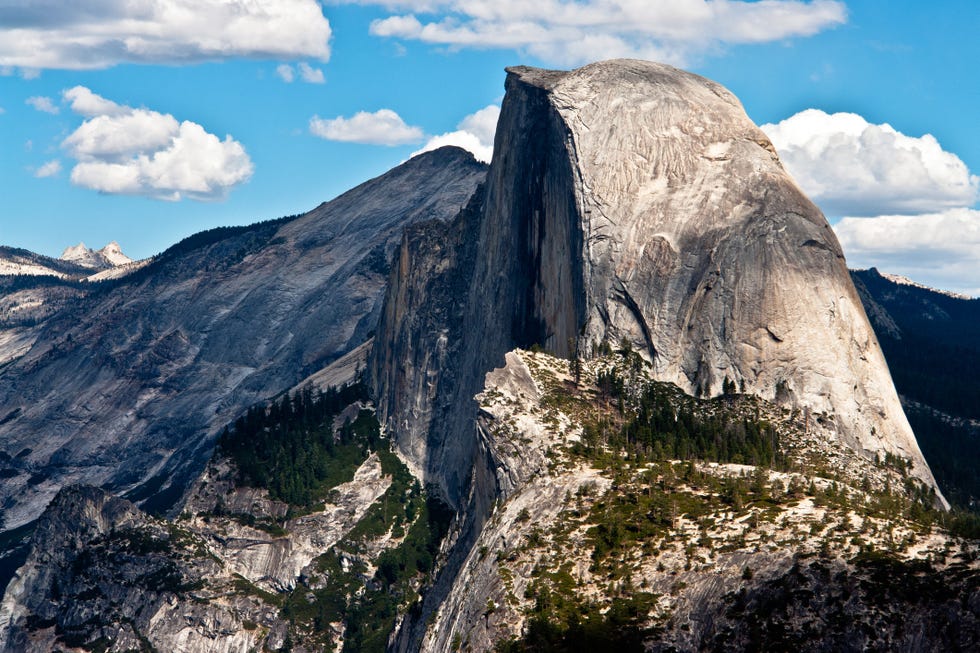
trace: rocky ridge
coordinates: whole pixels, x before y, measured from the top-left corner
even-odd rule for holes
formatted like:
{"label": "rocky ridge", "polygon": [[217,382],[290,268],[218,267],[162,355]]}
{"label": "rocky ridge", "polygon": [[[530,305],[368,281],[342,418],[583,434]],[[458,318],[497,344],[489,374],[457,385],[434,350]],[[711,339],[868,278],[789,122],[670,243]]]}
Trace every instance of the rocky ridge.
{"label": "rocky ridge", "polygon": [[[780,471],[753,465],[646,458],[584,447],[591,424],[602,422],[605,411],[618,412],[613,403],[603,410],[602,389],[592,381],[605,369],[628,368],[620,357],[585,362],[578,384],[569,362],[539,353],[516,351],[506,354],[506,366],[489,373],[480,399],[479,444],[493,460],[502,494],[427,631],[421,651],[489,650],[511,639],[517,651],[572,645],[573,638],[592,637],[595,645],[617,645],[630,650],[696,650],[726,650],[793,642],[803,650],[846,649],[933,650],[962,648],[980,632],[978,543],[948,535],[944,530],[912,519],[899,489],[908,482],[907,469],[852,460],[845,468],[826,456],[841,446],[818,449],[812,443],[824,441],[834,430],[753,396],[737,395],[693,402],[706,414],[729,410],[774,425],[787,460]],[[901,589],[911,583],[929,587],[934,596],[913,597]],[[767,634],[752,633],[751,619],[769,622]],[[940,613],[951,619],[948,630],[930,620]],[[644,370],[631,383],[644,384],[649,372]]]}
{"label": "rocky ridge", "polygon": [[[345,481],[329,486],[314,506],[285,502],[268,488],[244,483],[234,455],[219,449],[188,495],[176,520],[151,518],[133,504],[96,488],[73,486],[62,489],[37,524],[26,563],[19,569],[0,606],[0,651],[49,650],[119,651],[176,649],[180,651],[339,650],[350,640],[355,650],[381,650],[397,623],[398,611],[409,607],[425,584],[441,535],[432,531],[433,510],[422,489],[381,439],[369,407],[357,401],[313,426],[317,433],[352,439],[331,461],[331,476],[350,474]],[[292,468],[311,462],[301,457],[288,462]],[[338,435],[350,427],[362,435]],[[358,461],[347,460],[353,445]]]}
{"label": "rocky ridge", "polygon": [[[0,651],[55,650],[63,646],[76,650],[136,650],[164,646],[178,650],[243,651],[259,645],[256,628],[243,627],[243,619],[275,627],[269,608],[250,597],[229,594],[217,574],[220,567],[190,531],[150,518],[132,504],[97,489],[72,486],[62,491],[39,522],[34,540],[45,544],[34,548],[7,591],[0,607]],[[190,598],[206,585],[225,596],[216,606],[205,606]]]}
{"label": "rocky ridge", "polygon": [[485,167],[458,148],[447,148],[420,156],[304,215],[240,228],[221,228],[190,237],[123,278],[67,290],[73,297],[38,323],[16,323],[0,333],[0,358],[5,364],[0,380],[0,430],[4,480],[0,493],[7,529],[34,520],[63,485],[74,483],[96,484],[141,502],[156,496],[150,508],[162,511],[177,501],[208,460],[216,433],[246,407],[283,391],[366,341],[376,325],[391,256],[406,225],[422,220],[451,220],[484,177]]}
{"label": "rocky ridge", "polygon": [[80,277],[91,273],[91,270],[73,261],[51,258],[23,249],[4,246],[0,246],[0,276],[48,276],[60,278]]}

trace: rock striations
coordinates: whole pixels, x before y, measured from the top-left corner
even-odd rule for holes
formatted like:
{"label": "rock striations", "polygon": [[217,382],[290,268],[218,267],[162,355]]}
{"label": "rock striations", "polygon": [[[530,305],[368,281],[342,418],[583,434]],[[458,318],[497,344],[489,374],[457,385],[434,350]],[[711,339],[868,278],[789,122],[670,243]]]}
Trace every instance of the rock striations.
{"label": "rock striations", "polygon": [[[693,394],[720,395],[727,379],[741,390],[834,422],[838,441],[869,458],[891,454],[912,461],[912,474],[935,486],[897,398],[884,358],[850,279],[840,247],[825,218],[785,172],[774,149],[729,91],[709,80],[662,64],[618,59],[567,72],[511,67],[484,194],[454,229],[467,229],[473,253],[448,258],[428,244],[404,247],[392,281],[372,367],[383,414],[406,454],[458,504],[475,449],[468,441],[476,409],[470,398],[481,389],[485,372],[502,365],[505,351],[538,343],[557,355],[590,354],[603,342],[630,341],[653,366],[655,376]],[[466,286],[465,297],[433,298],[405,286],[426,265],[453,287]],[[425,322],[452,303],[459,318],[437,334],[405,336],[404,319]],[[439,367],[430,357],[456,340],[460,354]],[[392,391],[396,388],[418,387],[424,377],[430,397]],[[434,285],[430,274],[422,286]]]}
{"label": "rock striations", "polygon": [[84,287],[87,294],[25,333],[21,326],[8,341],[0,323],[0,451],[3,479],[0,496],[8,529],[36,519],[61,486],[73,483],[99,485],[139,502],[156,495],[153,506],[157,511],[177,501],[210,456],[215,434],[248,406],[279,393],[366,341],[377,323],[391,258],[406,226],[417,221],[451,219],[468,200],[487,169],[461,148],[445,148],[420,156],[303,215],[237,228],[216,229],[189,237],[122,279]]}

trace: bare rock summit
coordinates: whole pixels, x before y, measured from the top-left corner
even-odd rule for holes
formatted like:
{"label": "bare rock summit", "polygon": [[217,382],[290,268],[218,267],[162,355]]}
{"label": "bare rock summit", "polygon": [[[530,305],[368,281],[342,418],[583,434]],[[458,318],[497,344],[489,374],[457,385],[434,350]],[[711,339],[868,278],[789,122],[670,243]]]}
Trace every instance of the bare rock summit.
{"label": "bare rock summit", "polygon": [[112,241],[101,249],[97,250],[89,248],[82,242],[76,245],[67,247],[60,256],[60,260],[71,262],[86,268],[101,270],[132,263],[133,259],[125,255],[117,242]]}
{"label": "bare rock summit", "polygon": [[[466,286],[465,309],[453,309],[458,323],[430,342],[423,337],[396,337],[374,351],[381,407],[394,431],[409,426],[400,448],[436,480],[442,475],[450,498],[460,493],[459,462],[474,453],[456,436],[476,415],[470,399],[482,386],[484,373],[502,365],[505,352],[537,343],[555,354],[588,356],[603,343],[630,342],[652,364],[656,378],[702,396],[720,395],[726,387],[754,394],[831,426],[839,443],[870,459],[896,456],[909,462],[911,473],[935,489],[935,482],[906,419],[878,343],[848,273],[841,247],[824,216],[785,171],[770,140],[747,116],[735,95],[713,81],[659,63],[614,59],[566,72],[510,67],[486,190],[455,228],[467,230],[476,247],[457,261],[437,266],[426,263],[425,243],[410,243],[399,271],[418,265],[457,270],[450,286]],[[380,333],[397,331],[394,318],[427,323],[437,304],[426,292],[406,290],[407,278],[393,280]],[[420,405],[416,395],[400,400],[394,388],[428,387],[430,405]],[[443,355],[455,336],[462,340],[458,357]],[[434,425],[422,443],[418,435],[431,420]],[[436,373],[433,357],[449,361]],[[417,306],[397,304],[418,297]]]}

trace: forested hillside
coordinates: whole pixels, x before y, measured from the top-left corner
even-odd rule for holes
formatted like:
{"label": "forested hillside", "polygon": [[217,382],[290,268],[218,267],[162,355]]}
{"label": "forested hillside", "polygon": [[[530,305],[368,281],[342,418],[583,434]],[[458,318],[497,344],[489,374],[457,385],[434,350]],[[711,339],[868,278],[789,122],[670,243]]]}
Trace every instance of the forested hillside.
{"label": "forested hillside", "polygon": [[980,509],[980,477],[976,472],[980,456],[980,351],[980,300],[963,298],[916,286],[896,283],[873,269],[852,271],[852,276],[878,337],[906,412],[921,448],[947,498],[960,507]]}

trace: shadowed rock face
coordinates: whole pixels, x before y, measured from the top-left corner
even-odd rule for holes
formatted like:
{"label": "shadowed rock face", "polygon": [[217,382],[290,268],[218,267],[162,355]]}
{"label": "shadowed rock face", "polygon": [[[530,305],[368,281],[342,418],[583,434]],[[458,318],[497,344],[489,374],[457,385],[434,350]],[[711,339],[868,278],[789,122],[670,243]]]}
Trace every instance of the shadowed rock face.
{"label": "shadowed rock face", "polygon": [[[462,342],[458,356],[439,367],[427,356],[437,342],[397,334],[397,319],[383,319],[375,355],[403,362],[395,368],[375,365],[376,388],[394,399],[381,407],[403,451],[458,504],[474,454],[472,396],[482,388],[484,373],[502,365],[504,352],[537,342],[556,354],[568,355],[572,346],[587,356],[600,342],[628,340],[652,362],[657,377],[693,393],[720,394],[726,377],[739,388],[796,409],[825,414],[836,425],[840,442],[867,456],[889,452],[912,461],[913,474],[935,485],[898,401],[885,361],[848,274],[841,249],[827,221],[783,169],[773,147],[729,91],[709,80],[660,64],[619,59],[590,65],[568,73],[520,67],[510,69],[485,194],[467,228],[475,247],[472,264],[456,258],[428,268],[468,288],[466,295],[411,303],[418,295],[404,289],[408,277],[394,278],[387,318],[409,315],[423,323],[440,302],[464,303],[458,323],[444,325],[441,340]],[[434,394],[420,406],[390,393],[390,388],[417,385],[424,373]],[[398,270],[407,271],[432,254],[423,248],[406,248]],[[397,429],[411,423],[407,438]]]}
{"label": "shadowed rock face", "polygon": [[367,340],[377,322],[391,258],[406,225],[425,220],[448,220],[456,215],[485,176],[486,167],[458,148],[446,148],[417,157],[300,217],[199,234],[161,254],[154,262],[118,281],[101,285],[39,326],[33,346],[19,352],[0,372],[0,448],[4,477],[0,498],[8,529],[36,518],[62,485],[73,483],[100,485],[118,493],[140,488],[128,496],[138,500],[157,495],[156,509],[177,499],[209,456],[214,434],[251,404],[277,394]]}
{"label": "shadowed rock face", "polygon": [[[214,606],[190,596],[215,581],[222,569],[222,564],[205,550],[193,535],[166,522],[150,518],[131,503],[93,487],[67,486],[56,496],[38,522],[30,554],[0,602],[0,652],[75,650],[99,650],[100,645],[113,650],[156,650],[234,652],[261,649],[266,632],[284,628],[265,606],[250,597],[236,595],[231,587],[222,586],[224,601]],[[242,627],[242,618],[263,622],[268,630]]]}

